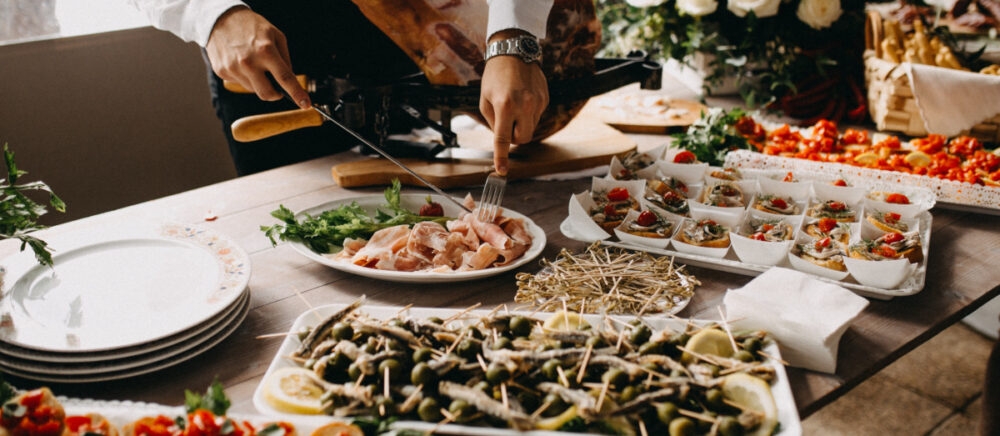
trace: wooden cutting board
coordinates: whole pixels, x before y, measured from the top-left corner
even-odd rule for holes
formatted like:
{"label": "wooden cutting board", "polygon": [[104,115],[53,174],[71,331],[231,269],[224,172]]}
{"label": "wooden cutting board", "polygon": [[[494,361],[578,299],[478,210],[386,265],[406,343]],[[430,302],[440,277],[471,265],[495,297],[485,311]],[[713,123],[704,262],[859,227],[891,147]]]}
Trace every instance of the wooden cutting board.
{"label": "wooden cutting board", "polygon": [[[636,149],[636,143],[620,131],[607,125],[592,117],[580,114],[571,121],[565,128],[539,143],[528,144],[512,147],[510,156],[511,160],[508,180],[522,179],[557,173],[580,170],[609,164],[613,156],[621,156]],[[398,159],[422,177],[443,189],[482,184],[492,168],[492,158],[483,158],[430,160],[410,158]],[[372,158],[335,165],[331,170],[334,181],[342,188],[387,185],[398,178],[403,185],[424,186],[420,181],[385,158]],[[492,152],[493,133],[484,127],[458,132],[458,141],[462,148]]]}
{"label": "wooden cutting board", "polygon": [[692,100],[672,98],[661,90],[643,90],[635,86],[625,87],[591,98],[582,110],[581,114],[594,117],[611,126],[628,133],[657,134],[667,134],[685,131],[687,127],[700,119],[703,111],[707,111],[707,105]]}

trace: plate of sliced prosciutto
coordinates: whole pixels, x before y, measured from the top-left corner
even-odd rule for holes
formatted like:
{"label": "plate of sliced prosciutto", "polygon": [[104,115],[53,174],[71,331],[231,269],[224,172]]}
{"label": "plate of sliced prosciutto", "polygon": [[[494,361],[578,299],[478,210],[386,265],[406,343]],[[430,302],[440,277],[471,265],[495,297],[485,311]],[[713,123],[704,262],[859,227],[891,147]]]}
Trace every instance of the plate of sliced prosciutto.
{"label": "plate of sliced prosciutto", "polygon": [[[300,242],[290,241],[294,249],[309,259],[342,271],[366,277],[396,282],[428,283],[473,280],[496,275],[519,267],[536,258],[546,245],[545,232],[529,218],[504,207],[492,222],[479,221],[475,213],[469,214],[439,195],[417,194],[400,194],[400,206],[415,213],[430,202],[440,205],[445,215],[440,219],[398,224],[382,228],[367,238],[347,238],[338,252],[321,253]],[[347,205],[354,205],[363,209],[373,216],[391,214],[384,195],[372,195],[333,201],[304,210],[295,215],[300,219],[312,216]],[[475,212],[475,204],[470,195],[460,202]]]}

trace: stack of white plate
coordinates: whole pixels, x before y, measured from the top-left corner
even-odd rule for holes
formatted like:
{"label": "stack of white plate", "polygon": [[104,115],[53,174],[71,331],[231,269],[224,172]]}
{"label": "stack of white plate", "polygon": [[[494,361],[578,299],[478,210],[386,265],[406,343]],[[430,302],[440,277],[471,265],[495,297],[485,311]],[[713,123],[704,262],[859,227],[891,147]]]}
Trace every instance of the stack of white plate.
{"label": "stack of white plate", "polygon": [[126,378],[159,370],[183,362],[214,346],[234,332],[246,317],[250,306],[249,282],[251,265],[248,254],[231,239],[206,229],[180,224],[158,225],[104,235],[97,234],[70,244],[70,248],[49,244],[55,250],[53,267],[39,265],[29,250],[3,260],[3,293],[0,299],[0,372],[36,380],[61,383],[82,383]]}

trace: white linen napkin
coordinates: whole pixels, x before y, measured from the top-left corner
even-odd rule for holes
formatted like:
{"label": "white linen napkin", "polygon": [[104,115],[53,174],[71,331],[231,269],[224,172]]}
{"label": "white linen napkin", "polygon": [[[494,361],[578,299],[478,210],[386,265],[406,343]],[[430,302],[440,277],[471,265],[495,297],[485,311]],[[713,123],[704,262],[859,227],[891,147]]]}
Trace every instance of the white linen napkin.
{"label": "white linen napkin", "polygon": [[949,136],[954,136],[980,123],[1000,114],[1000,76],[918,64],[903,63],[904,68],[909,66],[906,71],[909,77],[915,99],[928,132]]}
{"label": "white linen napkin", "polygon": [[732,329],[764,330],[777,340],[782,359],[791,366],[829,373],[835,373],[840,338],[847,329],[852,320],[869,304],[868,300],[838,285],[823,281],[806,273],[786,268],[774,267],[749,282],[742,288],[729,290],[724,298],[727,319]]}

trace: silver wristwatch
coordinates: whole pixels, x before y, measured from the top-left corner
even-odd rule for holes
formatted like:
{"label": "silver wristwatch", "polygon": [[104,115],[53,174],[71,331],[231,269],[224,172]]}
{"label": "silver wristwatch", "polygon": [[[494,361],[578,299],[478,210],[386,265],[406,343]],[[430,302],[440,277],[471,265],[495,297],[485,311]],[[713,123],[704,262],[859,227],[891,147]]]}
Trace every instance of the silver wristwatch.
{"label": "silver wristwatch", "polygon": [[516,37],[500,40],[492,43],[488,45],[485,53],[485,61],[497,56],[506,55],[516,56],[526,63],[540,62],[542,55],[538,39],[530,35],[522,35]]}

